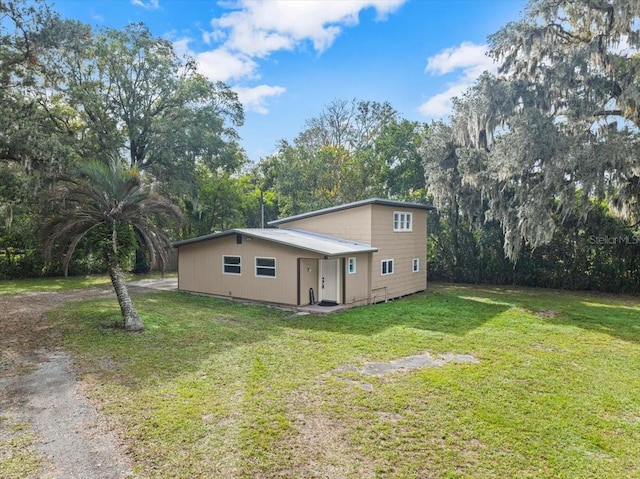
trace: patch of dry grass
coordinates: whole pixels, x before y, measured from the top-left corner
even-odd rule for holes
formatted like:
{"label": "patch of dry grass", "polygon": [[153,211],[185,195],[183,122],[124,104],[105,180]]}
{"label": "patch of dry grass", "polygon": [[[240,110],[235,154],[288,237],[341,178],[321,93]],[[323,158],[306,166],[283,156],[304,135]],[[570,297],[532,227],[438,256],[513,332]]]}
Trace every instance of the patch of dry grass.
{"label": "patch of dry grass", "polygon": [[39,477],[42,467],[45,462],[45,458],[35,450],[34,444],[37,440],[37,437],[29,424],[17,421],[10,415],[0,415],[0,476],[4,479],[26,479]]}

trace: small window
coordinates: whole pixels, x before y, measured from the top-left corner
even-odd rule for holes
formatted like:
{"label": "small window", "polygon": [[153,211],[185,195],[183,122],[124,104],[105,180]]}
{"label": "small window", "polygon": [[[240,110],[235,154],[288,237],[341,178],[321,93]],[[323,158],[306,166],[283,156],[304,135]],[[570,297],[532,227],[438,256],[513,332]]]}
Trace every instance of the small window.
{"label": "small window", "polygon": [[255,272],[256,276],[261,277],[270,277],[275,278],[276,274],[276,262],[275,258],[265,258],[255,257],[255,265],[256,267]]}
{"label": "small window", "polygon": [[381,261],[381,274],[384,275],[388,275],[393,273],[394,266],[393,263],[394,259],[387,259]]}
{"label": "small window", "polygon": [[356,259],[355,257],[351,257],[349,258],[348,259],[348,274],[355,274],[356,272]]}
{"label": "small window", "polygon": [[394,231],[412,231],[412,213],[406,212],[394,212],[393,221],[393,227]]}
{"label": "small window", "polygon": [[234,274],[238,275],[241,274],[241,256],[223,256],[223,273],[228,274]]}
{"label": "small window", "polygon": [[419,262],[420,264],[419,258],[414,258],[412,261],[412,271],[415,272],[419,272]]}

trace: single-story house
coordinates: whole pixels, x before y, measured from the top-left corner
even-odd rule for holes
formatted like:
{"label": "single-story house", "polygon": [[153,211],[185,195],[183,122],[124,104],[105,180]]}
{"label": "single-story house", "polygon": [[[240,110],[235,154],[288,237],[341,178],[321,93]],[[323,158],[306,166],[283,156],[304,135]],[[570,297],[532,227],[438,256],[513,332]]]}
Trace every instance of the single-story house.
{"label": "single-story house", "polygon": [[426,262],[427,212],[434,208],[428,205],[373,198],[276,220],[269,223],[270,228],[238,228],[177,242],[173,244],[178,250],[178,290],[295,306],[305,306],[313,302],[354,306],[380,302],[425,290],[427,285]]}

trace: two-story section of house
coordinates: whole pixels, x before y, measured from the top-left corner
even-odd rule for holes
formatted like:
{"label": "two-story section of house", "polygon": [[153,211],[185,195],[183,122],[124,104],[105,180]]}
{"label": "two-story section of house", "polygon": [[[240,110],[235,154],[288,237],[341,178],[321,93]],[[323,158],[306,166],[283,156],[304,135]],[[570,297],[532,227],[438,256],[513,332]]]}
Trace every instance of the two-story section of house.
{"label": "two-story section of house", "polygon": [[427,212],[433,208],[427,205],[374,198],[280,219],[269,223],[271,229],[236,229],[178,242],[174,244],[178,249],[179,290],[290,305],[303,306],[312,302],[353,306],[380,302],[425,290],[427,282],[426,265]]}
{"label": "two-story section of house", "polygon": [[[359,265],[367,269],[369,282],[366,302],[378,302],[426,290],[426,261],[427,213],[432,207],[422,204],[401,202],[375,198],[276,220],[268,224],[282,228],[287,228],[310,231],[361,242],[374,246],[376,250],[366,259],[371,263]],[[358,266],[358,257],[352,260],[347,259],[347,282],[349,279],[349,266],[357,271]],[[345,303],[354,302],[352,297],[341,298]]]}

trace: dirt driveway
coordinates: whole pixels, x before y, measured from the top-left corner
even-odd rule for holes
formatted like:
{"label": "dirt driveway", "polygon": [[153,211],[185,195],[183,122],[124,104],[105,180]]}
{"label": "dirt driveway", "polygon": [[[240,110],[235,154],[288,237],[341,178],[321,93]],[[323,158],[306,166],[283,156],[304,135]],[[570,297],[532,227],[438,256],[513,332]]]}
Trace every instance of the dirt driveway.
{"label": "dirt driveway", "polygon": [[[49,326],[44,318],[45,312],[66,302],[107,297],[113,297],[113,290],[109,287],[59,293],[51,292],[0,296],[0,460],[14,453],[3,449],[3,444],[9,444],[23,427],[16,428],[11,425],[26,425],[35,435],[33,455],[44,457],[43,466],[37,474],[22,476],[52,479],[119,479],[133,476],[131,464],[123,452],[124,447],[83,393],[82,384],[75,377],[70,357],[61,347],[60,334]],[[136,294],[157,289],[175,289],[175,280],[146,281],[131,284],[131,293]]]}

